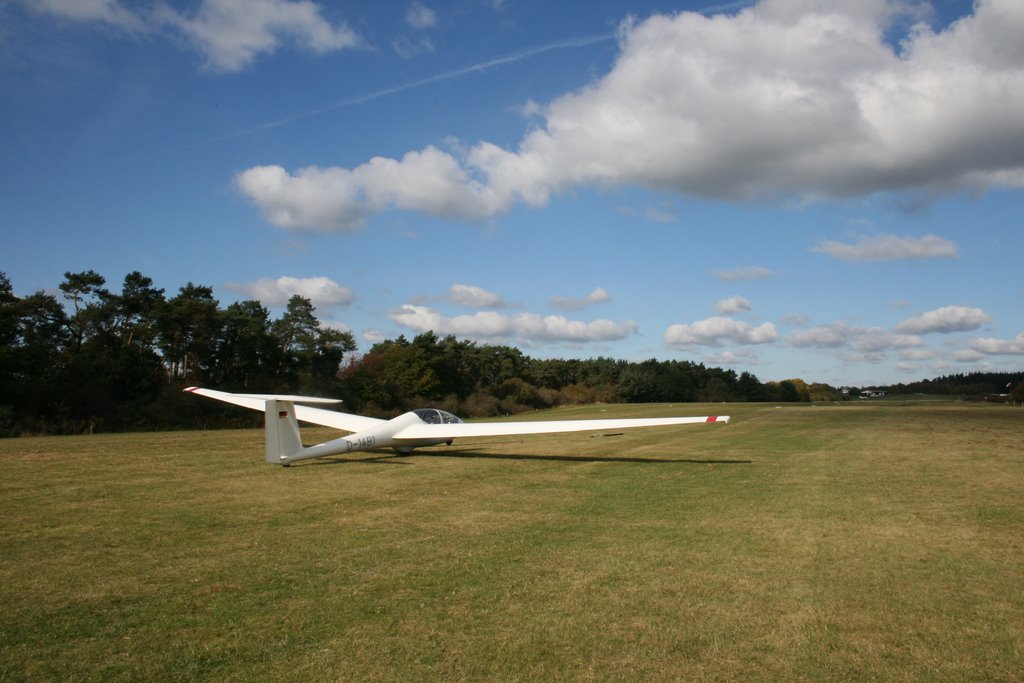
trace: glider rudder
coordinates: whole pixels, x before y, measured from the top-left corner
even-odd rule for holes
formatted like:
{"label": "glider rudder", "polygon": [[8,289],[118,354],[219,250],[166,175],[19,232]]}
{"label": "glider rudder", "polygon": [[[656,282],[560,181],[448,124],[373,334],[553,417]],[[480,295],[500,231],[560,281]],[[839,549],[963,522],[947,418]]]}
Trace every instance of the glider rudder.
{"label": "glider rudder", "polygon": [[267,399],[265,405],[265,458],[266,462],[275,464],[288,465],[288,459],[296,454],[302,449],[302,444],[295,409],[294,402],[274,399]]}

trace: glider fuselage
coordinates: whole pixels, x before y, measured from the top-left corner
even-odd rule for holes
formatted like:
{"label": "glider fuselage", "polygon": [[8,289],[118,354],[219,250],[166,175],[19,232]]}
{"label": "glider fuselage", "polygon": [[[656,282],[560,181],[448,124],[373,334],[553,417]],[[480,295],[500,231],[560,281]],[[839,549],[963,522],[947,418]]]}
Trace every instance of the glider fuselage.
{"label": "glider fuselage", "polygon": [[[452,441],[448,438],[396,439],[395,436],[410,426],[422,424],[433,424],[420,417],[424,411],[443,412],[432,409],[423,409],[405,413],[368,429],[320,444],[306,448],[287,458],[287,462],[312,458],[383,448],[392,448],[401,453],[406,454],[419,447],[436,445]],[[461,419],[451,415],[455,420],[461,423]]]}

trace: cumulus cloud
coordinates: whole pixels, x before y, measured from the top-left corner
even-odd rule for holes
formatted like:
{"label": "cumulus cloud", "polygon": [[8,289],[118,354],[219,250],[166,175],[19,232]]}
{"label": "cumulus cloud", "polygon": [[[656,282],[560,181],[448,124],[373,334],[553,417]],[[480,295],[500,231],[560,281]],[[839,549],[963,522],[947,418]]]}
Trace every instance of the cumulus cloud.
{"label": "cumulus cloud", "polygon": [[674,324],[668,327],[663,336],[664,344],[674,348],[685,348],[696,345],[717,346],[727,342],[745,345],[766,343],[775,341],[778,336],[776,326],[768,321],[756,327],[744,322],[720,316],[713,317],[687,324]]}
{"label": "cumulus cloud", "polygon": [[952,355],[953,360],[960,362],[974,363],[986,358],[987,355],[973,349],[962,349],[954,352]]}
{"label": "cumulus cloud", "polygon": [[975,339],[970,342],[970,349],[978,354],[991,355],[1024,355],[1024,332],[1020,332],[1014,339],[980,338]]}
{"label": "cumulus cloud", "polygon": [[302,48],[320,54],[361,45],[361,38],[343,23],[333,25],[321,15],[321,6],[309,0],[203,0],[193,15],[188,16],[161,2],[154,9],[130,9],[117,0],[26,0],[24,4],[34,10],[72,20],[104,23],[126,31],[155,33],[168,28],[184,35],[204,56],[206,68],[215,72],[234,72],[249,66],[259,55],[273,53],[285,39]]}
{"label": "cumulus cloud", "polygon": [[934,351],[921,348],[909,349],[902,351],[899,355],[900,359],[904,361],[912,361],[916,362],[933,359],[936,355]]}
{"label": "cumulus cloud", "polygon": [[451,155],[431,146],[420,152],[409,152],[400,160],[376,157],[354,169],[307,167],[291,174],[279,166],[257,166],[238,174],[235,179],[237,187],[257,204],[270,222],[284,228],[323,231],[350,231],[358,229],[367,215],[388,207],[424,211],[436,216],[479,221],[506,207],[492,191],[473,181]]}
{"label": "cumulus cloud", "polygon": [[253,299],[258,300],[266,306],[284,306],[293,295],[299,295],[309,299],[317,307],[346,306],[357,299],[351,290],[326,277],[298,278],[287,276],[277,278],[265,278],[249,283],[227,283],[227,288]]}
{"label": "cumulus cloud", "polygon": [[894,349],[906,349],[920,346],[924,343],[918,336],[911,334],[896,334],[879,327],[861,327],[840,322],[827,325],[817,326],[793,332],[786,338],[789,344],[797,348],[836,349],[848,349],[867,354],[877,354]]}
{"label": "cumulus cloud", "polygon": [[854,262],[872,262],[914,259],[956,258],[958,254],[958,246],[953,242],[934,235],[927,235],[920,237],[904,236],[886,235],[862,236],[854,243],[850,244],[827,240],[809,251],[823,253],[838,259]]}
{"label": "cumulus cloud", "polygon": [[437,15],[435,11],[420,2],[413,2],[407,10],[405,15],[406,21],[412,29],[421,30],[431,28],[437,25]]}
{"label": "cumulus cloud", "polygon": [[946,333],[960,332],[974,330],[991,320],[990,316],[981,309],[972,307],[958,306],[947,306],[909,318],[896,325],[893,329],[898,332],[913,334]]}
{"label": "cumulus cloud", "polygon": [[712,365],[728,367],[732,366],[743,365],[750,366],[759,364],[759,357],[757,353],[750,349],[741,349],[733,351],[731,350],[705,356],[704,361]]}
{"label": "cumulus cloud", "polygon": [[500,295],[477,286],[461,284],[453,284],[448,291],[448,299],[457,305],[470,308],[501,308],[507,305]]}
{"label": "cumulus cloud", "polygon": [[[979,0],[970,14],[937,31],[919,22],[894,45],[886,39],[893,26],[902,25],[922,5],[908,2],[808,2],[804,0],[765,0],[736,14],[707,16],[689,11],[623,23],[619,33],[620,52],[612,70],[594,83],[558,98],[543,108],[543,118],[511,149],[483,141],[453,156],[426,149],[395,159],[369,161],[389,170],[369,177],[364,168],[317,170],[327,182],[317,187],[313,203],[331,210],[316,217],[294,209],[304,173],[281,170],[281,192],[267,194],[242,182],[240,187],[274,224],[287,228],[351,230],[369,213],[394,207],[476,222],[520,204],[542,206],[554,195],[575,187],[632,185],[704,198],[731,200],[848,197],[907,190],[943,192],[1024,185],[1024,40],[1024,5],[1017,0]],[[402,193],[393,183],[397,174],[408,178],[415,189],[433,181],[438,193]],[[417,156],[430,156],[447,171],[438,179],[431,178],[434,166],[419,164]]]}
{"label": "cumulus cloud", "polygon": [[840,324],[833,324],[813,327],[805,330],[799,330],[789,335],[788,342],[797,348],[836,349],[846,345],[853,334],[847,326]]}
{"label": "cumulus cloud", "polygon": [[749,266],[723,270],[716,270],[714,273],[715,277],[724,281],[741,281],[759,279],[766,279],[774,276],[774,272],[767,268],[758,266]]}
{"label": "cumulus cloud", "polygon": [[924,343],[918,336],[911,334],[895,334],[879,327],[872,327],[864,329],[858,329],[857,333],[849,342],[850,346],[859,351],[872,353],[887,351],[893,349],[906,349],[919,346]]}
{"label": "cumulus cloud", "polygon": [[362,339],[369,344],[373,345],[387,340],[388,338],[387,334],[381,330],[373,328],[370,328],[363,331],[362,335]]}
{"label": "cumulus cloud", "polygon": [[440,335],[452,334],[461,337],[479,340],[501,340],[514,339],[529,346],[558,342],[580,343],[607,342],[623,339],[638,332],[638,324],[632,321],[619,323],[602,319],[589,322],[570,320],[562,316],[542,316],[532,313],[521,313],[514,315],[506,315],[491,311],[481,311],[471,315],[445,316],[436,310],[423,306],[408,304],[390,312],[391,319],[397,324],[418,332],[432,331]]}
{"label": "cumulus cloud", "polygon": [[733,296],[728,298],[720,300],[716,303],[715,308],[717,312],[723,315],[731,315],[746,312],[752,309],[751,303],[742,296]]}
{"label": "cumulus cloud", "polygon": [[37,11],[76,21],[92,21],[104,23],[117,28],[133,32],[143,30],[145,26],[145,22],[141,16],[123,6],[118,0],[33,0],[23,3],[28,7]]}
{"label": "cumulus cloud", "polygon": [[586,297],[582,298],[558,295],[550,297],[548,302],[551,307],[565,311],[576,311],[581,310],[591,305],[611,301],[611,295],[604,288],[597,287],[589,293]]}
{"label": "cumulus cloud", "polygon": [[347,324],[342,321],[331,319],[320,319],[321,328],[332,329],[340,332],[351,333],[351,329]]}
{"label": "cumulus cloud", "polygon": [[421,36],[415,38],[403,35],[396,38],[392,41],[392,46],[396,53],[403,59],[410,60],[423,53],[431,53],[435,52],[435,47],[432,41],[428,38]]}
{"label": "cumulus cloud", "polygon": [[273,53],[286,38],[300,47],[319,54],[355,47],[361,43],[360,37],[344,23],[333,25],[322,16],[320,5],[306,0],[204,0],[193,16],[186,16],[164,5],[157,16],[162,23],[175,28],[185,35],[204,56],[206,65],[211,71],[232,72],[245,68],[260,55]]}

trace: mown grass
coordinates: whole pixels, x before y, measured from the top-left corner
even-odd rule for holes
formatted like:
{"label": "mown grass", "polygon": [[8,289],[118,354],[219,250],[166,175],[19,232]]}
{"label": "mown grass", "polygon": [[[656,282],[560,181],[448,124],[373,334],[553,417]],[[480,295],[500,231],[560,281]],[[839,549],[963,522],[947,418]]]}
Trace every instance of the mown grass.
{"label": "mown grass", "polygon": [[[279,468],[263,463],[261,430],[0,440],[0,605],[0,679],[433,680],[1024,680],[1024,410],[961,404],[895,405],[888,403],[829,406],[605,406],[556,411],[562,418],[731,412],[734,423],[633,431],[595,439],[585,434],[485,439],[402,457],[374,453]],[[332,434],[310,431],[310,441]]]}

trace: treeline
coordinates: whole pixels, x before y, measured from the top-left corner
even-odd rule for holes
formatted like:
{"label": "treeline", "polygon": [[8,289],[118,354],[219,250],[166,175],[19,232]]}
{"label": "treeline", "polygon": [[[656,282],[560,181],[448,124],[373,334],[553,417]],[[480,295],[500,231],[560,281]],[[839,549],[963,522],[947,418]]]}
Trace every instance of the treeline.
{"label": "treeline", "polygon": [[182,394],[183,387],[197,385],[251,393],[290,393],[343,398],[349,411],[385,416],[429,404],[474,418],[567,404],[599,402],[784,401],[836,400],[842,396],[830,386],[794,380],[762,383],[753,375],[685,361],[551,360],[532,359],[513,347],[483,345],[431,333],[381,342],[359,356],[352,334],[322,326],[309,299],[295,295],[277,319],[258,301],[241,301],[221,308],[210,287],[188,283],[170,297],[139,272],[128,273],[117,291],[108,288],[105,278],[92,270],[66,274],[55,294],[41,292],[18,298],[7,275],[0,272],[0,434],[73,433],[257,423],[257,416]]}
{"label": "treeline", "polygon": [[195,383],[252,392],[289,391],[327,395],[338,392],[337,372],[346,354],[356,349],[352,334],[321,326],[310,300],[294,295],[283,314],[275,320],[258,301],[244,301],[221,308],[210,287],[189,283],[169,298],[139,271],[125,276],[119,293],[107,289],[104,277],[91,271],[66,273],[57,295],[40,292],[19,299],[7,275],[0,272],[0,434],[63,433],[181,427],[233,419],[182,395],[181,388]]}
{"label": "treeline", "polygon": [[363,356],[353,358],[340,372],[344,400],[371,414],[390,414],[428,403],[467,416],[492,416],[561,405],[601,402],[686,402],[839,400],[842,394],[826,385],[809,385],[798,379],[763,384],[753,375],[685,361],[648,360],[638,363],[601,357],[593,359],[536,359],[525,356],[518,349],[506,346],[482,346],[450,336],[441,338],[430,331],[407,341],[404,337],[379,343]]}
{"label": "treeline", "polygon": [[1024,401],[1024,373],[994,372],[973,372],[947,375],[928,380],[893,385],[883,388],[891,394],[915,394],[963,396],[969,398],[982,398],[1006,394],[1014,396],[1016,401]]}

